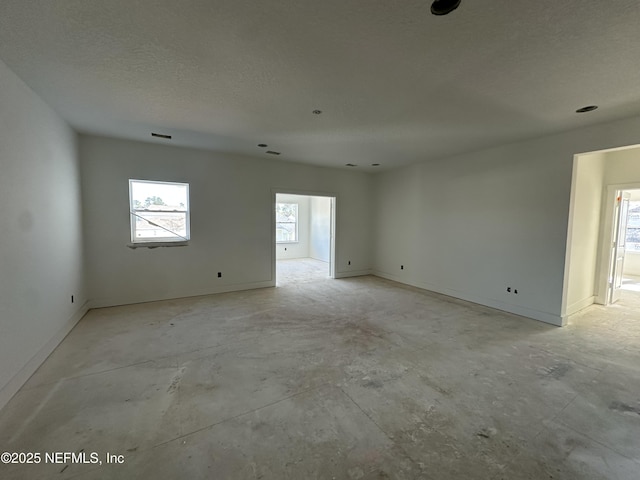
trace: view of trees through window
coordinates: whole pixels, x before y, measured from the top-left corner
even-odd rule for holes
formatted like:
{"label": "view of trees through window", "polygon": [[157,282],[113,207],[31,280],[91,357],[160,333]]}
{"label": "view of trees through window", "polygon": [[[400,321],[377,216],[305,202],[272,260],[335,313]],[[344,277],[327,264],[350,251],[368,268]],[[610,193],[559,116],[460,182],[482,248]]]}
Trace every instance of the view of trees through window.
{"label": "view of trees through window", "polygon": [[132,242],[167,241],[183,241],[189,239],[188,205],[188,184],[130,180],[130,198],[132,237]]}
{"label": "view of trees through window", "polygon": [[631,201],[629,204],[629,208],[627,220],[626,245],[626,251],[633,251],[640,252],[640,201]]}
{"label": "view of trees through window", "polygon": [[298,242],[298,204],[294,203],[276,203],[276,240],[278,243],[287,242]]}

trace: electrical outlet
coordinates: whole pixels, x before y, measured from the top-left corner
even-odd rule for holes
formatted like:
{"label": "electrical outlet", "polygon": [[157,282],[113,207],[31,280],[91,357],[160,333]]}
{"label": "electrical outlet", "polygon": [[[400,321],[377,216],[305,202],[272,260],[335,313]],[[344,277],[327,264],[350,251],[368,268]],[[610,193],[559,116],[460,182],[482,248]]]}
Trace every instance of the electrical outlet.
{"label": "electrical outlet", "polygon": [[218,278],[221,278],[222,276],[222,272],[218,272]]}

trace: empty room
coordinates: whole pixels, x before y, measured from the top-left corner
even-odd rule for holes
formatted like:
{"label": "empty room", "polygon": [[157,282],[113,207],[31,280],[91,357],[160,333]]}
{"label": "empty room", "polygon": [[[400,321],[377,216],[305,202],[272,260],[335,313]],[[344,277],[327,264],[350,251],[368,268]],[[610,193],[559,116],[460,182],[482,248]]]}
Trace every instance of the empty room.
{"label": "empty room", "polygon": [[312,1],[272,0],[149,1],[2,0],[0,12],[0,479],[580,479],[640,479],[640,138],[640,3],[636,0],[610,2],[497,0]]}

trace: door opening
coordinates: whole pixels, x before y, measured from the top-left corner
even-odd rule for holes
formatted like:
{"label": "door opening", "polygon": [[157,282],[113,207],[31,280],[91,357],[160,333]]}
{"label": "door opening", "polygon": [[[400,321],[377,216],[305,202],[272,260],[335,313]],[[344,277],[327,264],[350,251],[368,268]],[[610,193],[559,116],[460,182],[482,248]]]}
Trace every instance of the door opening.
{"label": "door opening", "polygon": [[636,288],[640,291],[640,207],[640,176],[640,144],[607,150],[577,154],[574,158],[564,271],[564,278],[561,309],[561,323],[565,324],[570,316],[595,303],[605,305],[615,302],[618,307],[628,308],[629,301],[636,302],[635,295],[632,299],[624,291]]}
{"label": "door opening", "polygon": [[611,247],[607,288],[607,304],[613,304],[619,300],[624,290],[637,291],[640,284],[640,190],[616,190],[615,195]]}
{"label": "door opening", "polygon": [[335,198],[328,195],[274,192],[274,246],[273,255],[274,263],[273,272],[276,286],[280,286],[320,281],[330,278],[335,278]]}

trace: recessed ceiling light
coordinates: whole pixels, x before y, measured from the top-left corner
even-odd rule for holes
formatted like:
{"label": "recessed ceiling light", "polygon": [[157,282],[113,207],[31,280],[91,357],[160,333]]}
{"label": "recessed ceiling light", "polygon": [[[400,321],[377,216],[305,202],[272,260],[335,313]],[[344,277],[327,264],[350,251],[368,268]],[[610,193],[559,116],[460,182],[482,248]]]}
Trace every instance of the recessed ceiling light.
{"label": "recessed ceiling light", "polygon": [[380,164],[378,163],[374,163],[370,165],[374,167],[380,166]]}
{"label": "recessed ceiling light", "polygon": [[315,109],[317,110],[313,110],[312,113],[316,115],[320,115],[322,112],[321,110]]}
{"label": "recessed ceiling light", "polygon": [[577,108],[576,113],[583,113],[590,112],[597,109],[599,107],[595,105],[589,105],[591,106],[586,106],[578,109]]}
{"label": "recessed ceiling light", "polygon": [[258,144],[258,147],[264,148],[268,146],[267,144],[261,143],[262,144]]}
{"label": "recessed ceiling light", "polygon": [[461,2],[461,0],[434,0],[431,7],[431,14],[439,16],[450,14],[453,10],[457,9]]}
{"label": "recessed ceiling light", "polygon": [[151,136],[165,139],[172,139],[172,136],[170,135],[161,134],[152,132],[151,135]]}
{"label": "recessed ceiling light", "polygon": [[344,166],[353,167],[357,167],[357,165],[356,164],[348,163]]}

